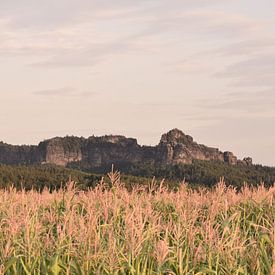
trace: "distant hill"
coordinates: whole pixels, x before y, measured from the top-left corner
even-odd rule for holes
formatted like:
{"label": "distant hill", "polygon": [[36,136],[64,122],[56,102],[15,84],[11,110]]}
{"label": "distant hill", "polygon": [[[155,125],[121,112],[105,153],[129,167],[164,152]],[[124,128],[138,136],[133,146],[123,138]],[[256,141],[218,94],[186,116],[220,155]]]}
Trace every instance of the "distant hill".
{"label": "distant hill", "polygon": [[165,178],[170,185],[175,186],[184,179],[190,184],[197,185],[212,186],[219,181],[220,177],[224,177],[227,183],[239,187],[245,182],[255,185],[262,181],[269,186],[275,182],[275,168],[258,165],[253,165],[251,157],[240,160],[231,152],[223,152],[218,149],[205,146],[194,141],[192,137],[177,129],[173,129],[167,133],[163,134],[157,146],[140,146],[135,139],[117,135],[113,135],[98,137],[93,136],[88,138],[70,136],[54,138],[40,142],[38,146],[16,146],[0,143],[0,164],[2,163],[0,171],[0,185],[4,186],[12,182],[17,184],[24,183],[24,186],[41,186],[59,186],[61,181],[65,181],[71,173],[75,179],[85,187],[94,185],[99,179],[94,173],[102,175],[108,173],[113,165],[125,175],[137,176],[135,178],[127,177],[127,183],[149,182],[144,178]]}
{"label": "distant hill", "polygon": [[64,137],[56,137],[42,142],[37,146],[16,146],[0,143],[0,163],[16,165],[21,164],[27,165],[30,164],[54,164],[66,167],[69,166],[77,167],[81,169],[91,169],[114,165],[121,166],[127,166],[144,162],[152,164],[158,167],[163,167],[167,165],[182,164],[191,164],[194,160],[217,161],[234,165],[252,165],[252,158],[246,158],[243,160],[238,160],[236,156],[230,152],[222,152],[218,149],[209,147],[195,142],[192,137],[177,129],[173,129],[167,133],[162,135],[160,142],[157,146],[140,146],[135,139],[117,135],[113,135],[98,137],[93,136],[88,138],[70,136]]}

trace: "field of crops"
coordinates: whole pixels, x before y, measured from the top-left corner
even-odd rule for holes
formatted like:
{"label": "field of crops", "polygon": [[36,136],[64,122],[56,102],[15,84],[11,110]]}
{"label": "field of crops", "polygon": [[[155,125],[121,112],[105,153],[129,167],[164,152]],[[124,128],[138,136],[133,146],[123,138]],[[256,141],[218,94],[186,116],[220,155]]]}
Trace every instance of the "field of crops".
{"label": "field of crops", "polygon": [[268,190],[261,186],[251,189],[246,186],[239,192],[226,186],[222,180],[213,190],[202,189],[192,190],[183,182],[178,191],[168,191],[163,184],[158,185],[153,182],[149,186],[137,187],[131,191],[124,188],[117,172],[108,175],[112,182],[112,188],[106,187],[103,181],[94,189],[86,192],[78,190],[71,181],[63,190],[52,192],[45,190],[40,193],[33,191],[27,192],[10,189],[0,191],[0,274],[202,274],[275,274],[275,186]]}

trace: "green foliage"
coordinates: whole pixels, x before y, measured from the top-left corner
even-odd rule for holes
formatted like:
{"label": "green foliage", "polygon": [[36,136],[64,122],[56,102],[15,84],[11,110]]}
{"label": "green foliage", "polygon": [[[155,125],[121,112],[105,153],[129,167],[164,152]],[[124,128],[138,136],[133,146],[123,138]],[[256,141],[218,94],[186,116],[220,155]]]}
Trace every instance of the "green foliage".
{"label": "green foliage", "polygon": [[[226,184],[233,186],[240,189],[244,182],[255,187],[264,181],[265,187],[272,186],[275,181],[275,168],[258,165],[252,165],[248,166],[244,165],[230,165],[219,162],[201,161],[195,161],[191,164],[183,164],[164,166],[163,167],[155,166],[151,163],[143,163],[131,164],[123,163],[117,164],[115,168],[122,172],[122,181],[126,184],[127,188],[132,189],[137,185],[148,185],[153,177],[160,179],[165,179],[166,185],[173,189],[177,189],[180,183],[184,180],[193,187],[201,186],[210,187],[214,187],[221,177],[225,179]],[[111,166],[104,166],[84,171],[79,170],[80,167],[64,168],[53,165],[19,166],[0,165],[0,188],[6,187],[13,184],[17,188],[23,187],[29,191],[31,188],[40,189],[44,187],[53,188],[60,188],[70,177],[77,183],[79,188],[84,189],[95,186],[101,179],[103,175],[110,171]]]}
{"label": "green foliage", "polygon": [[90,187],[93,187],[100,181],[101,177],[100,175],[92,174],[85,173],[77,170],[68,169],[52,165],[28,166],[14,166],[4,165],[0,164],[0,188],[5,188],[13,185],[17,189],[21,189],[22,187],[26,190],[34,189],[41,190],[45,187],[52,189],[58,189],[67,182],[70,178],[76,182],[79,188],[86,189]]}
{"label": "green foliage", "polygon": [[254,186],[264,182],[266,186],[271,186],[275,181],[275,167],[268,167],[260,165],[231,165],[220,162],[208,161],[193,161],[193,164],[185,164],[171,165],[160,167],[152,165],[154,164],[146,163],[119,167],[118,169],[128,174],[138,176],[164,178],[170,182],[179,182],[183,180],[192,185],[203,185],[209,187],[214,186],[222,178],[224,178],[226,183],[239,188],[243,185],[244,182]]}
{"label": "green foliage", "polygon": [[[62,188],[68,180],[74,181],[79,189],[86,190],[95,187],[102,179],[103,175],[99,174],[84,172],[76,169],[72,169],[60,167],[55,165],[43,165],[25,166],[21,165],[19,166],[15,166],[0,164],[0,188],[6,188],[12,186],[18,189],[32,190],[32,188],[37,190],[41,190],[45,187],[49,188],[50,190]],[[126,175],[122,175],[122,180],[130,190],[136,185],[141,185],[148,184],[151,180],[143,177],[139,177]],[[106,184],[109,185],[111,184],[110,180],[106,176]]]}

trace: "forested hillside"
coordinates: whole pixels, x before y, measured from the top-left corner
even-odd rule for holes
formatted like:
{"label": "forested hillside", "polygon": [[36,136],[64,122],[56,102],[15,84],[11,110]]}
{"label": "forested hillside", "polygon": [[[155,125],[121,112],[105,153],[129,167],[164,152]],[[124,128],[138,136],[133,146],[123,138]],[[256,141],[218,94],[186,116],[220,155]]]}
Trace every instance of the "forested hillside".
{"label": "forested hillside", "polygon": [[[123,181],[130,189],[133,185],[140,184],[147,184],[151,182],[154,177],[159,181],[164,179],[168,186],[172,188],[177,188],[180,183],[184,180],[191,186],[201,186],[212,187],[219,181],[221,177],[224,177],[226,184],[234,186],[238,188],[245,182],[251,185],[257,185],[264,181],[266,186],[271,186],[275,181],[275,168],[267,167],[259,165],[241,166],[234,166],[217,162],[199,161],[195,161],[191,164],[182,164],[166,166],[161,168],[145,163],[128,166],[126,165],[116,166],[115,169],[121,171]],[[108,178],[107,174],[112,170],[110,166],[103,167],[96,169],[87,171],[86,172],[71,168],[66,168],[53,165],[19,166],[0,165],[0,187],[4,188],[12,185],[18,188],[24,187],[27,190],[33,187],[40,191],[43,187],[54,188],[58,188],[66,183],[70,178],[77,183],[78,188],[85,189],[92,187],[99,183],[103,176]]]}

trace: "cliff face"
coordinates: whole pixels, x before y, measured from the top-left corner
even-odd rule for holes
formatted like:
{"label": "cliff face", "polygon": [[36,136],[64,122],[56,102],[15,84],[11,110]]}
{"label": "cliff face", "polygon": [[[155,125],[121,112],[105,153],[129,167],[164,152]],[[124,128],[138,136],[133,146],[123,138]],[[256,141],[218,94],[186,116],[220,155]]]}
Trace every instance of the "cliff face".
{"label": "cliff face", "polygon": [[142,157],[141,146],[138,145],[136,139],[128,138],[121,136],[106,136],[102,137],[90,137],[85,143],[83,153],[84,151],[83,158],[83,162],[89,165],[96,166],[98,167],[104,165],[120,163],[133,163],[142,161]]}
{"label": "cliff face", "polygon": [[68,137],[62,138],[58,137],[39,143],[38,147],[44,163],[50,163],[62,166],[66,166],[72,162],[78,162],[82,160],[82,145],[83,139],[76,137]]}
{"label": "cliff face", "polygon": [[89,139],[74,137],[55,138],[43,141],[37,146],[14,146],[0,143],[0,163],[11,164],[29,164],[50,163],[62,166],[66,166],[72,164],[76,164],[81,168],[91,169],[95,167],[99,167],[114,164],[131,164],[145,162],[149,162],[159,166],[171,164],[190,163],[194,160],[218,161],[234,165],[239,164],[248,165],[252,164],[252,158],[246,158],[242,161],[238,160],[232,152],[222,152],[215,148],[208,147],[194,142],[192,137],[177,129],[173,129],[161,137],[160,143],[156,146],[140,146],[135,139],[118,136],[89,137]]}
{"label": "cliff face", "polygon": [[213,160],[222,161],[226,162],[222,152],[217,149],[198,144],[194,142],[192,136],[186,135],[181,131],[177,129],[174,129],[169,132],[163,135],[162,136],[159,144],[156,149],[158,153],[157,156],[157,160],[162,164],[174,164],[183,163],[187,164],[192,162],[194,159],[201,160]]}
{"label": "cliff face", "polygon": [[0,142],[0,163],[8,164],[12,165],[19,164],[33,164],[41,162],[40,153],[37,146],[15,146],[6,144],[2,142]]}

